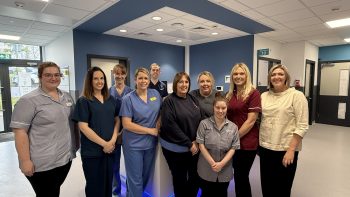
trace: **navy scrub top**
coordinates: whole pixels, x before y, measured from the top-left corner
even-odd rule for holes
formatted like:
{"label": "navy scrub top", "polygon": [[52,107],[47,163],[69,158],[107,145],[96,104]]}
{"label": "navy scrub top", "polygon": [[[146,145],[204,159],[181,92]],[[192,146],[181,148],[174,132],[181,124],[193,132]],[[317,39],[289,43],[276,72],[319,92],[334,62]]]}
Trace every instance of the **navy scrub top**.
{"label": "navy scrub top", "polygon": [[[84,97],[80,97],[77,101],[73,116],[73,121],[78,122],[86,122],[91,129],[99,136],[104,140],[109,141],[112,137],[114,129],[115,121],[115,117],[119,114],[120,106],[111,95],[103,104],[98,99],[94,98],[90,100]],[[103,147],[91,141],[83,134],[81,136],[81,157],[96,157],[104,155]]]}

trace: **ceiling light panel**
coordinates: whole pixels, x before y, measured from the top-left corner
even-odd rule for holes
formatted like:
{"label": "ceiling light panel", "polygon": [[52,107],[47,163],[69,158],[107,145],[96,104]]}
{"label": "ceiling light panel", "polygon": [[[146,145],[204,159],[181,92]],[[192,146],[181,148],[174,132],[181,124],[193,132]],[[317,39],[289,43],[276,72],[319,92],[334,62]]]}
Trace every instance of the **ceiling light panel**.
{"label": "ceiling light panel", "polygon": [[331,28],[335,28],[347,26],[350,26],[350,18],[344,18],[346,19],[342,19],[330,21],[326,22],[327,25]]}
{"label": "ceiling light panel", "polygon": [[345,38],[344,40],[349,43],[350,42],[350,38]]}
{"label": "ceiling light panel", "polygon": [[20,40],[21,37],[17,36],[10,35],[6,35],[0,34],[0,39],[7,40]]}

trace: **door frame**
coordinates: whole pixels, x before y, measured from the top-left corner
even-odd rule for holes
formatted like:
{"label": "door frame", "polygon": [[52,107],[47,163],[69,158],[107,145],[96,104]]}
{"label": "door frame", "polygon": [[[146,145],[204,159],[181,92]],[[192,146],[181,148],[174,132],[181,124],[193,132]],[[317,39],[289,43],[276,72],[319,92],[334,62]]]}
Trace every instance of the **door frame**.
{"label": "door frame", "polygon": [[[259,81],[259,60],[263,60],[268,61],[268,69],[267,74],[271,68],[274,64],[274,63],[279,64],[281,64],[281,60],[271,58],[263,57],[259,57],[258,55],[257,60],[257,66],[256,83],[256,87],[260,92],[261,93],[265,91],[267,91],[260,88],[259,87],[259,83],[258,85]],[[264,87],[265,86],[260,86],[260,87]]]}
{"label": "door frame", "polygon": [[0,60],[0,75],[2,82],[2,91],[3,101],[1,101],[3,104],[3,109],[5,110],[3,114],[4,116],[4,132],[2,133],[6,133],[11,131],[9,127],[10,121],[11,121],[12,111],[11,90],[9,72],[9,67],[36,67],[43,61],[39,60]]}
{"label": "door frame", "polygon": [[[128,58],[127,57],[111,56],[101,55],[91,54],[87,54],[87,69],[91,68],[91,59],[102,59],[117,60],[126,67],[127,73],[126,81],[126,85],[130,87],[130,62]],[[112,83],[111,85],[113,85]]]}
{"label": "door frame", "polygon": [[[309,103],[309,125],[312,125],[313,120],[315,120],[315,116],[314,107],[317,105],[314,105],[318,102],[316,101],[317,95],[314,94],[314,86],[315,70],[315,66],[316,62],[311,60],[306,59],[305,63],[305,67],[304,74],[305,72],[304,85],[304,95],[307,95],[305,94],[306,89],[305,84],[307,76],[305,75],[307,74],[306,69],[306,65],[309,64],[310,64],[310,71],[309,76],[310,74],[309,92],[308,105]],[[311,103],[309,102],[311,99]]]}
{"label": "door frame", "polygon": [[[320,120],[320,108],[322,107],[320,101],[321,103],[320,99],[321,95],[320,96],[321,76],[322,64],[340,63],[349,62],[350,64],[350,59],[348,60],[338,60],[324,61],[320,61],[320,59],[318,63],[317,76],[318,76],[317,79],[317,102],[315,122],[318,123],[325,124],[329,124],[341,126],[345,126],[350,127],[350,123],[338,124],[329,123],[325,123],[321,121]],[[350,106],[348,104],[347,107],[347,112],[349,113]],[[348,95],[350,96],[350,87],[348,91],[349,93]],[[345,120],[344,122],[346,122]]]}

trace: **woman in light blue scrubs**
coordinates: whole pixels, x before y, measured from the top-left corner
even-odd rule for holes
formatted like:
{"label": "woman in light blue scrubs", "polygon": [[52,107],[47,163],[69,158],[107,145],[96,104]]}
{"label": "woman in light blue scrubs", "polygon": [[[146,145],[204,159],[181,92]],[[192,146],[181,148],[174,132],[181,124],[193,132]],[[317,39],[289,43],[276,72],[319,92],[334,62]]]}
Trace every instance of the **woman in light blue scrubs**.
{"label": "woman in light blue scrubs", "polygon": [[126,173],[127,177],[128,197],[142,197],[145,188],[154,166],[156,145],[159,128],[159,113],[162,102],[162,99],[157,90],[151,89],[148,88],[150,81],[149,71],[144,68],[138,68],[135,73],[135,78],[136,90],[124,96],[123,98],[119,116],[122,117],[123,131],[123,143],[122,143],[125,162]]}

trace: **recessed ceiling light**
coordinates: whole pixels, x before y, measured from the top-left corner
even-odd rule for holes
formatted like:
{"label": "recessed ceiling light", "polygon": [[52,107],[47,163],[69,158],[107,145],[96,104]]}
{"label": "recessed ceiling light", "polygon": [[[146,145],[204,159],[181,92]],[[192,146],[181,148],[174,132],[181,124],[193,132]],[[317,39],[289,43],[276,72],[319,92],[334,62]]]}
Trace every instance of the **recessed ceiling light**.
{"label": "recessed ceiling light", "polygon": [[0,39],[11,40],[18,40],[21,38],[18,36],[4,35],[0,34]]}
{"label": "recessed ceiling light", "polygon": [[213,33],[210,34],[212,35],[218,35],[218,33],[217,32],[213,32]]}
{"label": "recessed ceiling light", "polygon": [[122,29],[120,30],[119,31],[124,33],[128,31],[124,29]]}
{"label": "recessed ceiling light", "polygon": [[161,32],[165,30],[161,28],[157,28],[159,29],[156,29],[156,31]]}
{"label": "recessed ceiling light", "polygon": [[350,25],[350,18],[344,18],[346,19],[342,19],[331,21],[326,22],[327,25],[331,28],[335,28],[339,27],[348,26]]}
{"label": "recessed ceiling light", "polygon": [[49,2],[49,0],[41,0],[44,2]]}
{"label": "recessed ceiling light", "polygon": [[176,40],[177,43],[181,43],[183,41],[181,40]]}
{"label": "recessed ceiling light", "polygon": [[344,39],[346,42],[350,42],[350,38],[346,38]]}
{"label": "recessed ceiling light", "polygon": [[158,16],[153,16],[152,19],[156,21],[162,20],[162,17]]}

